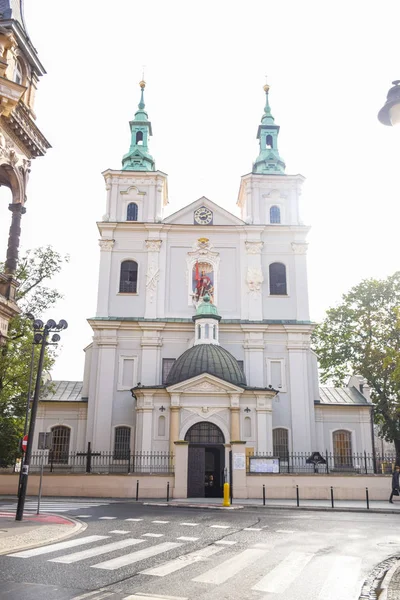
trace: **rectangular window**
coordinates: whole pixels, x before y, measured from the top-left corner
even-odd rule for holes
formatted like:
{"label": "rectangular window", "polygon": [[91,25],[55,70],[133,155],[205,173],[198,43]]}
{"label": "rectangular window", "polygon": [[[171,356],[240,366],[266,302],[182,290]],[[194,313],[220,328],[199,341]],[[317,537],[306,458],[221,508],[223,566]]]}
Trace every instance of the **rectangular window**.
{"label": "rectangular window", "polygon": [[118,388],[116,389],[121,390],[129,390],[136,385],[137,381],[137,357],[129,356],[120,356],[119,359]]}
{"label": "rectangular window", "polygon": [[243,373],[244,373],[244,361],[242,360],[237,360],[237,362],[239,366]]}
{"label": "rectangular window", "polygon": [[285,392],[286,390],[285,363],[284,359],[267,359],[267,385],[281,392]]}
{"label": "rectangular window", "polygon": [[174,358],[164,358],[162,361],[162,384],[165,385],[169,374],[172,367],[173,366],[176,359]]}

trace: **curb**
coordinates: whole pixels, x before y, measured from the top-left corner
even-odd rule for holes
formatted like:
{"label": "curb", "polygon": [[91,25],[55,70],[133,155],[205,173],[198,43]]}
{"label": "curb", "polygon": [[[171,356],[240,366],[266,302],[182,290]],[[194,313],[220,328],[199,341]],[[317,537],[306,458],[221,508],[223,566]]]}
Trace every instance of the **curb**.
{"label": "curb", "polygon": [[[59,515],[52,513],[45,513],[50,515],[62,518],[74,524],[74,526],[71,531],[55,536],[55,537],[42,542],[30,544],[16,548],[5,550],[0,551],[0,556],[8,554],[10,552],[17,552],[31,549],[47,545],[61,541],[78,534],[80,532],[86,530],[88,524],[72,517],[68,517],[63,515]],[[39,525],[36,529],[40,529]],[[31,529],[35,529],[34,527]]]}

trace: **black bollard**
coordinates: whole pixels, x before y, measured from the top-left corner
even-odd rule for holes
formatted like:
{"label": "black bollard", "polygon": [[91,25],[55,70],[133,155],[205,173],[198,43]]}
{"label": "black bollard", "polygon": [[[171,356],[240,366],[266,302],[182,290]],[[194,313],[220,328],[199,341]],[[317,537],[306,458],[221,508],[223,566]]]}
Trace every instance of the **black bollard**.
{"label": "black bollard", "polygon": [[139,480],[137,480],[136,489],[136,501],[138,501],[139,495]]}
{"label": "black bollard", "polygon": [[332,485],[330,489],[331,495],[331,507],[334,508],[334,501],[333,488]]}
{"label": "black bollard", "polygon": [[265,484],[263,484],[263,503],[264,507],[266,503],[266,495]]}
{"label": "black bollard", "polygon": [[297,484],[296,486],[296,493],[297,507],[299,507],[299,488]]}
{"label": "black bollard", "polygon": [[170,483],[168,481],[167,483],[167,502],[169,502],[170,487]]}
{"label": "black bollard", "polygon": [[366,487],[366,497],[367,509],[369,509],[369,496],[368,487]]}

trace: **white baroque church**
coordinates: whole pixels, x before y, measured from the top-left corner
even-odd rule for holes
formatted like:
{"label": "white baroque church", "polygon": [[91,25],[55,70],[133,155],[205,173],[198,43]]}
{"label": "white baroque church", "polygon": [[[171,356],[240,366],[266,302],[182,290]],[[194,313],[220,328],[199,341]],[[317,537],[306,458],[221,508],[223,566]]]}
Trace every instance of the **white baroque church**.
{"label": "white baroque church", "polygon": [[[88,319],[93,331],[93,341],[85,350],[84,382],[54,382],[46,388],[39,407],[35,447],[39,432],[53,431],[54,451],[82,451],[90,441],[93,450],[115,453],[173,451],[178,440],[189,441],[189,471],[194,461],[212,472],[217,480],[226,462],[226,449],[232,440],[246,443],[246,453],[267,454],[284,458],[290,453],[332,452],[350,454],[372,450],[371,425],[371,404],[366,384],[353,377],[346,388],[319,387],[317,359],[309,344],[314,324],[310,321],[307,279],[307,235],[310,228],[301,221],[299,207],[303,176],[285,174],[285,164],[278,151],[279,126],[275,124],[269,104],[269,85],[264,86],[266,105],[258,128],[259,154],[250,172],[241,178],[237,202],[240,218],[203,196],[168,217],[163,214],[168,204],[168,176],[156,168],[148,146],[152,128],[144,105],[144,81],[140,82],[141,98],[134,119],[130,122],[131,144],[119,170],[105,170],[106,212],[98,226],[100,234],[100,269],[96,317]],[[199,474],[201,488],[205,472]]]}

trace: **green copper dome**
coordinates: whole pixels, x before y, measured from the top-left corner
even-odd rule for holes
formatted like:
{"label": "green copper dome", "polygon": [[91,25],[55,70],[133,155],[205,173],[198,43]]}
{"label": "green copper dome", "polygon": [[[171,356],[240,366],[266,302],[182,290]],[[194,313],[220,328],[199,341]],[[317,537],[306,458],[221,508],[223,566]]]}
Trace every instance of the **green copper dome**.
{"label": "green copper dome", "polygon": [[198,344],[184,352],[175,362],[168,376],[166,385],[170,386],[192,378],[202,374],[207,373],[228,382],[241,387],[247,386],[246,379],[236,359],[225,349],[218,345],[208,344]]}
{"label": "green copper dome", "polygon": [[203,298],[201,303],[198,305],[196,313],[192,318],[194,322],[195,320],[202,318],[213,318],[219,321],[221,320],[221,316],[218,313],[217,307],[211,302],[210,296],[207,293]]}

